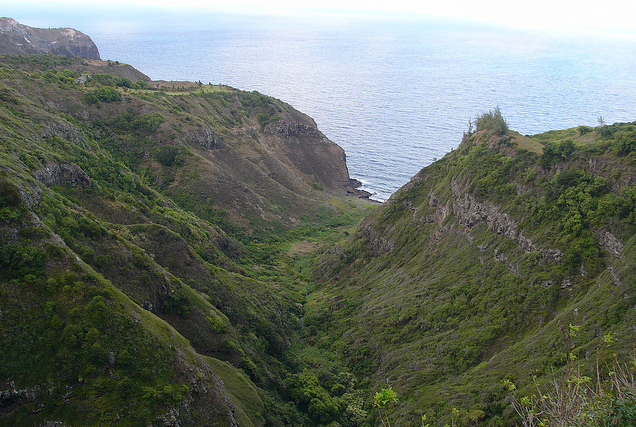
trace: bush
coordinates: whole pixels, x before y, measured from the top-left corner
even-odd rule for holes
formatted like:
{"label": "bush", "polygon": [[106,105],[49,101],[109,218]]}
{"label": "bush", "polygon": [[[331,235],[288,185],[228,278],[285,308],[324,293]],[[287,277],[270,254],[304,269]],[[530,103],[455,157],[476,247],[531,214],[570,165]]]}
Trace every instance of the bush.
{"label": "bush", "polygon": [[126,87],[130,88],[132,85],[132,81],[127,78],[118,77],[108,74],[95,73],[91,77],[91,82],[100,84],[104,86],[108,86],[115,87],[113,86],[122,87]]}
{"label": "bush", "polygon": [[[536,392],[528,396],[519,397],[515,395],[516,386],[510,380],[504,380],[504,387],[510,391],[509,399],[515,411],[521,419],[524,426],[611,426],[624,427],[636,425],[636,378],[634,374],[634,359],[624,365],[615,358],[609,373],[604,375],[597,360],[597,371],[594,379],[581,373],[572,339],[579,330],[578,326],[570,325],[565,331],[566,353],[566,364],[563,376],[554,376],[545,387],[535,382],[534,387]],[[613,342],[613,335],[609,333],[604,336],[604,346]]]}
{"label": "bush", "polygon": [[121,96],[120,92],[116,89],[111,87],[100,87],[100,88],[90,91],[85,94],[85,99],[88,104],[95,104],[101,102],[106,102],[108,103],[121,101]]}
{"label": "bush", "polygon": [[155,157],[162,165],[168,167],[173,166],[179,166],[183,165],[184,161],[184,157],[181,151],[178,147],[168,146],[163,146],[158,152]]}
{"label": "bush", "polygon": [[166,120],[164,118],[160,113],[146,114],[142,114],[132,108],[129,108],[119,116],[109,120],[104,124],[111,126],[120,133],[132,133],[138,136],[144,136],[149,135],[157,131],[162,123]]}
{"label": "bush", "polygon": [[132,84],[130,88],[139,90],[143,89],[146,89],[148,86],[147,82],[142,80],[140,80]]}
{"label": "bush", "polygon": [[631,153],[636,151],[636,132],[629,132],[623,131],[615,134],[614,138],[616,142],[616,150],[618,156],[625,156]]}
{"label": "bush", "polygon": [[552,142],[546,143],[544,147],[541,159],[542,165],[545,169],[550,169],[552,165],[558,163],[567,159],[576,149],[572,140],[568,139],[557,144]]}
{"label": "bush", "polygon": [[44,276],[44,270],[46,262],[46,254],[41,249],[25,244],[11,244],[5,246],[0,253],[0,271],[6,279],[19,279],[29,275],[40,277]]}
{"label": "bush", "polygon": [[476,118],[475,123],[477,131],[487,131],[491,133],[491,134],[503,136],[507,133],[509,129],[508,125],[506,121],[503,117],[498,106],[495,109],[481,115]]}
{"label": "bush", "polygon": [[188,315],[190,311],[190,307],[191,303],[185,294],[181,291],[176,291],[169,294],[166,298],[163,308],[163,312],[169,314],[175,314],[180,317],[184,317]]}

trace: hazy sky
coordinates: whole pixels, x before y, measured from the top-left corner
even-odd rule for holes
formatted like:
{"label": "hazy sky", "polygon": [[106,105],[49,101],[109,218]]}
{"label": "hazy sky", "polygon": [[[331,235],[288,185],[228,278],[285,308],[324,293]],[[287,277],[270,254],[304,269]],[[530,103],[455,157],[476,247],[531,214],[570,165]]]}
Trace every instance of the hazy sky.
{"label": "hazy sky", "polygon": [[[591,31],[604,30],[613,30],[621,32],[636,32],[636,0],[423,0],[225,0],[112,0],[108,1],[64,0],[30,0],[17,2],[23,6],[42,7],[46,8],[61,7],[68,5],[86,9],[104,7],[129,9],[133,5],[156,8],[189,8],[246,13],[281,14],[349,14],[356,13],[405,14],[409,16],[424,15],[446,17],[535,29]],[[3,3],[15,5],[14,0],[0,0],[0,15]]]}

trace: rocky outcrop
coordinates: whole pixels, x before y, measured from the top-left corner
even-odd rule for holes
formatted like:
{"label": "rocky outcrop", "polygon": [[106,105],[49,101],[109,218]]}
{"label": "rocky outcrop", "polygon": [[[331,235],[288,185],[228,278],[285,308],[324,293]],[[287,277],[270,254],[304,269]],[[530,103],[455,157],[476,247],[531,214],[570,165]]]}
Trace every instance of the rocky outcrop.
{"label": "rocky outcrop", "polygon": [[450,212],[450,208],[449,203],[441,204],[440,200],[432,193],[429,196],[429,207],[435,208],[434,213],[423,218],[426,222],[432,222],[436,223],[441,226],[444,221]]}
{"label": "rocky outcrop", "polygon": [[608,231],[601,231],[597,233],[597,239],[600,245],[606,250],[616,256],[620,255],[624,248],[624,244],[619,240],[613,234]]}
{"label": "rocky outcrop", "polygon": [[18,406],[30,403],[36,400],[37,395],[41,392],[39,386],[28,388],[23,388],[21,389],[16,387],[13,381],[8,382],[9,387],[4,390],[0,390],[0,415],[4,412],[8,412]]}
{"label": "rocky outcrop", "polygon": [[11,18],[0,18],[0,54],[50,54],[71,57],[76,56],[93,59],[100,59],[98,48],[89,36],[77,30],[69,28],[48,29],[36,28],[21,24]]}
{"label": "rocky outcrop", "polygon": [[86,187],[90,186],[90,178],[80,167],[75,164],[68,164],[63,163],[59,164],[48,164],[42,169],[35,172],[35,176],[39,181],[48,186],[55,185],[61,185],[75,187]]}
{"label": "rocky outcrop", "polygon": [[351,183],[346,163],[346,156],[342,148],[327,138],[317,127],[313,119],[289,107],[285,107],[289,110],[284,112],[281,120],[266,125],[262,131],[264,144],[286,167],[303,176],[306,181],[311,183],[316,182],[330,189],[337,189],[350,188]]}
{"label": "rocky outcrop", "polygon": [[214,128],[208,126],[198,128],[187,134],[185,138],[186,142],[191,145],[197,145],[207,150],[211,150],[217,148],[222,148],[222,137],[215,132]]}
{"label": "rocky outcrop", "polygon": [[459,224],[470,229],[481,223],[485,223],[491,231],[515,242],[527,253],[538,251],[541,253],[542,258],[549,262],[559,262],[563,253],[558,249],[547,249],[539,248],[531,239],[527,238],[519,228],[517,223],[511,216],[506,213],[501,211],[499,207],[492,203],[488,202],[479,202],[473,196],[461,192],[458,185],[452,185],[453,203],[453,212],[457,218]]}
{"label": "rocky outcrop", "polygon": [[372,257],[379,257],[393,251],[395,248],[395,244],[383,236],[379,236],[371,227],[365,226],[358,229],[362,236],[368,240],[367,246]]}
{"label": "rocky outcrop", "polygon": [[267,133],[280,135],[286,137],[299,137],[306,136],[314,138],[325,138],[323,134],[315,127],[302,123],[290,123],[282,121],[278,121],[267,125],[264,130]]}

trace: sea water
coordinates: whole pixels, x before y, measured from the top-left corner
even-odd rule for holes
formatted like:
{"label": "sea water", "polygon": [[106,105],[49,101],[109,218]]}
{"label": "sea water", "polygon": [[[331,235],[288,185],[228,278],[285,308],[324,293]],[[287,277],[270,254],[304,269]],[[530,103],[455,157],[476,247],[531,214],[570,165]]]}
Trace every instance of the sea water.
{"label": "sea water", "polygon": [[360,180],[376,200],[384,201],[423,167],[458,146],[471,118],[498,106],[512,129],[526,135],[581,125],[596,126],[600,117],[607,123],[636,120],[636,38],[557,33],[542,33],[430,19],[406,19],[334,17],[329,18],[288,16],[271,17],[188,12],[166,14],[88,14],[13,16],[17,20],[32,26],[75,27],[93,37],[103,58],[131,64],[154,79],[198,81],[225,84],[247,91],[254,90],[281,99],[314,118],[322,132],[345,149],[350,175]]}

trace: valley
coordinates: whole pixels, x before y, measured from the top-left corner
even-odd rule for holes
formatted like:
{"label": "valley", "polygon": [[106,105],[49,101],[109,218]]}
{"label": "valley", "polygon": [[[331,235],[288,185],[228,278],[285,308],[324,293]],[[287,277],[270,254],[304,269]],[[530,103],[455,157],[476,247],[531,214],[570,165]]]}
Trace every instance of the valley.
{"label": "valley", "polygon": [[[349,178],[344,151],[318,129],[313,120],[286,103],[263,94],[196,82],[154,82],[128,64],[47,55],[1,56],[0,61],[0,243],[0,416],[6,425],[71,425],[366,426],[383,424],[373,394],[391,387],[399,401],[385,412],[394,425],[437,425],[514,425],[520,421],[505,380],[515,384],[520,396],[532,394],[534,380],[547,384],[552,376],[566,375],[575,357],[580,374],[607,384],[611,363],[633,361],[635,315],[636,123],[625,123],[558,130],[538,135],[521,135],[509,129],[499,109],[479,115],[456,149],[422,170],[383,205],[368,201]],[[610,401],[597,420],[634,407],[634,400]]]}

